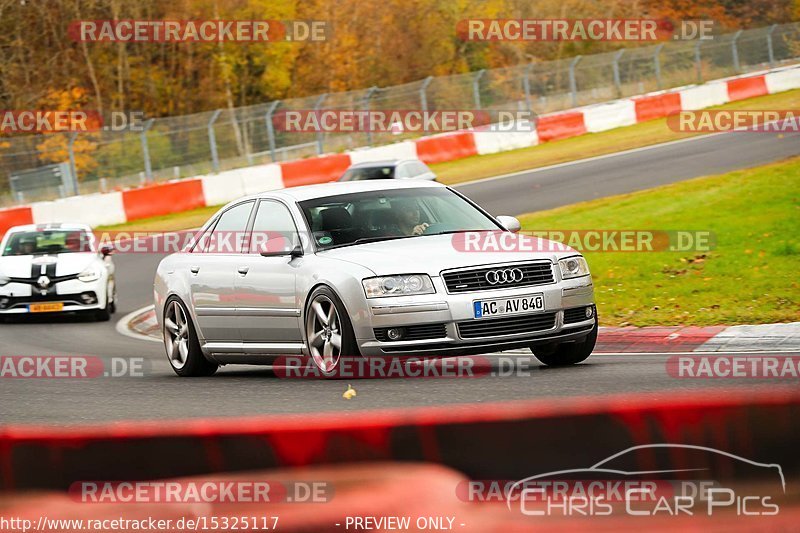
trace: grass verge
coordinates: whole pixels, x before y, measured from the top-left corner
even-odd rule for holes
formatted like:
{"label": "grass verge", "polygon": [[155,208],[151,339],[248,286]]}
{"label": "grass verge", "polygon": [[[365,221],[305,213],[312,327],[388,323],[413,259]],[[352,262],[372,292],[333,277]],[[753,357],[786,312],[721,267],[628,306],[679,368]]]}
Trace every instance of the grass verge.
{"label": "grass verge", "polygon": [[615,229],[706,230],[715,233],[716,245],[711,252],[585,252],[593,277],[601,324],[618,326],[746,324],[800,321],[800,166],[800,157],[783,162],[722,175],[695,179],[635,193],[595,200],[519,217],[525,230]]}

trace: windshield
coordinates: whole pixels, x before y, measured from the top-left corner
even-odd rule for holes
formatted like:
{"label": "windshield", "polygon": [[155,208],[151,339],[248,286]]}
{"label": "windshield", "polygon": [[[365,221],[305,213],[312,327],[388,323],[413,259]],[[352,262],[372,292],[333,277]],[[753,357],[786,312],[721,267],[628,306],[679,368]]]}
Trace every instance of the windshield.
{"label": "windshield", "polygon": [[427,236],[436,234],[501,229],[487,216],[457,194],[445,188],[418,188],[412,189],[370,191],[314,199],[299,203],[319,250],[381,240]]}
{"label": "windshield", "polygon": [[394,166],[378,166],[380,167],[356,168],[348,170],[341,179],[340,181],[356,181],[378,179],[390,179],[394,178]]}
{"label": "windshield", "polygon": [[44,231],[17,232],[11,235],[8,240],[3,251],[3,256],[36,255],[88,252],[92,252],[91,240],[87,232],[80,230],[48,230]]}

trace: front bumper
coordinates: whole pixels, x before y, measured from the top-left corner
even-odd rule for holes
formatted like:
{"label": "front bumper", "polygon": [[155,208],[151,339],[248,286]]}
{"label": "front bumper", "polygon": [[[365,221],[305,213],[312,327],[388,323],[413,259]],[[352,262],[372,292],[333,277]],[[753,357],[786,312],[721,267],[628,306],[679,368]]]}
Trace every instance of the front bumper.
{"label": "front bumper", "polygon": [[[529,287],[449,294],[439,276],[433,278],[436,294],[422,296],[367,299],[368,320],[358,320],[354,328],[359,349],[363,356],[455,356],[583,340],[596,325],[596,311],[586,320],[576,321],[574,317],[565,321],[564,310],[591,307],[594,312],[593,286],[590,276],[566,280],[559,280],[554,283]],[[473,313],[473,301],[523,296],[541,293],[545,298],[545,310],[524,317],[540,316],[547,327],[532,330],[503,328],[500,334],[481,335],[465,334],[459,326],[493,319],[475,319]],[[418,340],[380,341],[374,331],[381,328],[418,326],[444,324],[443,335]],[[522,318],[524,315],[509,315],[509,318]]]}
{"label": "front bumper", "polygon": [[[87,283],[76,280],[72,280],[61,282],[55,285],[55,292],[49,290],[47,294],[42,294],[30,285],[18,283],[11,283],[0,288],[0,315],[43,314],[64,313],[102,309],[106,306],[107,295],[105,288],[107,282],[104,277],[99,280]],[[48,304],[51,303],[63,303],[61,310],[30,313],[29,306],[35,304]],[[93,301],[87,301],[86,296],[93,296]]]}

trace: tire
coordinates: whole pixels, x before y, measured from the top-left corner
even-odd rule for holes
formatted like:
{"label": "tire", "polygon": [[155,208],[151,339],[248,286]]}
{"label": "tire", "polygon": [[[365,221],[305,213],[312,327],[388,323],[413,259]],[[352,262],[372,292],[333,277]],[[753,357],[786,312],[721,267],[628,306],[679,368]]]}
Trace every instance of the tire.
{"label": "tire", "polygon": [[537,359],[544,364],[551,367],[568,366],[577,364],[584,361],[591,355],[596,343],[598,331],[598,321],[595,319],[595,325],[588,335],[582,342],[564,343],[558,345],[553,349],[547,351],[533,347],[531,349]]}
{"label": "tire", "polygon": [[208,360],[202,353],[196,331],[189,314],[184,305],[178,298],[173,296],[168,299],[165,305],[162,323],[162,332],[168,361],[174,372],[180,377],[211,376],[217,371],[218,365]]}
{"label": "tire", "polygon": [[349,316],[343,304],[336,294],[328,286],[321,286],[312,291],[308,299],[305,310],[305,320],[306,346],[310,359],[322,377],[327,378],[337,377],[341,361],[354,358],[360,356],[352,326]]}
{"label": "tire", "polygon": [[112,314],[116,313],[117,309],[117,297],[116,284],[114,284],[114,288],[112,292],[112,296],[109,307],[109,313]]}
{"label": "tire", "polygon": [[110,321],[111,314],[115,312],[115,307],[112,299],[112,295],[107,290],[106,299],[106,303],[105,307],[94,312],[95,320],[101,322]]}

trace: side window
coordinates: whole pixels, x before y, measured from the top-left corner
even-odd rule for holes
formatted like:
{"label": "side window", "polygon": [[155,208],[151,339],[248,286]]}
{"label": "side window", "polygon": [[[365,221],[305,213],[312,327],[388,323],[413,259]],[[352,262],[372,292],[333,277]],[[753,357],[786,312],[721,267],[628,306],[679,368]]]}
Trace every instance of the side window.
{"label": "side window", "polygon": [[297,239],[297,229],[290,212],[286,206],[278,201],[268,200],[262,200],[259,204],[255,219],[251,236],[249,249],[251,253],[274,252],[291,250],[299,243]]}
{"label": "side window", "polygon": [[195,251],[203,253],[239,253],[243,252],[247,225],[254,202],[249,201],[230,208],[221,215],[213,230],[204,235]]}

